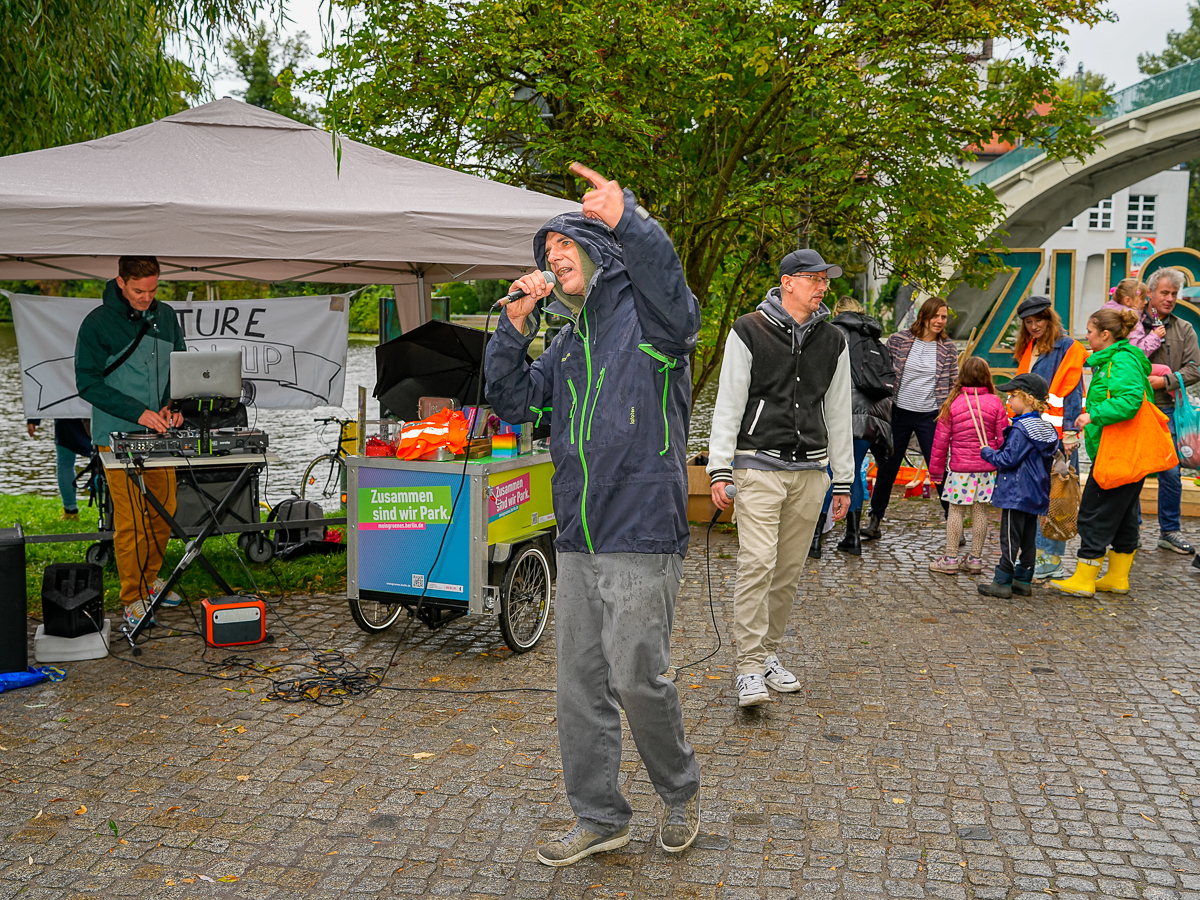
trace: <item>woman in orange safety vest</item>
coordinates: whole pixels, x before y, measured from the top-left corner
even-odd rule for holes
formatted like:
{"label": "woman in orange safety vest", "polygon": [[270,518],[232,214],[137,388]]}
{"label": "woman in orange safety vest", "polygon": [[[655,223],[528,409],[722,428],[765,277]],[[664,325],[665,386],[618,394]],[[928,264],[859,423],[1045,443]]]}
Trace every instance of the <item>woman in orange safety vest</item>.
{"label": "woman in orange safety vest", "polygon": [[[1018,307],[1017,314],[1022,323],[1014,351],[1019,373],[1031,372],[1044,378],[1049,386],[1048,407],[1042,417],[1056,428],[1066,447],[1071,450],[1071,461],[1078,472],[1078,436],[1074,421],[1083,412],[1084,398],[1082,368],[1089,354],[1082,344],[1072,339],[1065,331],[1061,319],[1046,297],[1034,296],[1028,298]],[[1039,527],[1037,538],[1038,553],[1034,576],[1039,579],[1066,577],[1061,560],[1066,542],[1052,540],[1043,536]]]}

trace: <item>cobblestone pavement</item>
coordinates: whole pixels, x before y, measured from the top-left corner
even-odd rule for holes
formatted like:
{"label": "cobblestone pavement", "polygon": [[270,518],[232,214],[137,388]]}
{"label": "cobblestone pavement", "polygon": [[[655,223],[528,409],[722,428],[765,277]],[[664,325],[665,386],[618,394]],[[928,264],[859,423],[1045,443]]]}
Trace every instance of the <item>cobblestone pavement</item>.
{"label": "cobblestone pavement", "polygon": [[[134,666],[127,651],[105,660],[66,665],[68,680],[0,695],[0,834],[3,840],[0,897],[306,898],[355,896],[788,898],[801,896],[951,898],[1200,898],[1199,801],[1200,589],[1186,558],[1150,549],[1138,557],[1128,598],[1071,599],[1039,587],[1032,598],[1003,602],[979,597],[970,578],[937,576],[925,570],[944,537],[935,504],[895,503],[884,537],[856,560],[833,552],[807,568],[783,655],[806,689],[744,712],[735,703],[728,636],[736,543],[730,534],[712,537],[715,613],[726,643],[713,660],[678,677],[688,728],[705,777],[701,837],[680,859],[658,849],[655,826],[661,805],[629,740],[623,765],[624,788],[635,809],[630,846],[559,870],[537,864],[535,847],[573,823],[562,789],[553,693],[432,693],[554,685],[553,638],[521,657],[505,650],[494,620],[458,620],[435,634],[420,627],[403,642],[387,680],[412,691],[349,697],[338,707],[264,700],[266,681],[242,680],[191,635],[152,642],[138,662],[217,674],[232,682]],[[238,652],[264,666],[312,660],[302,643],[340,651],[359,667],[386,664],[400,631],[369,637],[354,626],[340,597],[286,600],[279,608],[295,634],[274,625],[279,641]],[[677,663],[704,656],[716,645],[706,597],[704,533],[696,529],[677,619]],[[190,622],[185,607],[164,620]]]}

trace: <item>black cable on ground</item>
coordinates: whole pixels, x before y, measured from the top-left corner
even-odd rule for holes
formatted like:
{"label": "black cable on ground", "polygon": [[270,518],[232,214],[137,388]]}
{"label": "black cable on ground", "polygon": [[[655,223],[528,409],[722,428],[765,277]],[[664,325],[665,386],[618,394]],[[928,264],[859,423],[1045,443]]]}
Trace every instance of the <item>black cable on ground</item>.
{"label": "black cable on ground", "polygon": [[710,539],[712,530],[716,523],[716,518],[709,525],[706,531],[706,579],[708,587],[708,600],[712,621],[717,638],[717,647],[707,655],[699,659],[676,667],[676,675],[686,669],[693,668],[714,657],[722,649],[722,641],[720,631],[716,621],[711,582],[711,566]]}

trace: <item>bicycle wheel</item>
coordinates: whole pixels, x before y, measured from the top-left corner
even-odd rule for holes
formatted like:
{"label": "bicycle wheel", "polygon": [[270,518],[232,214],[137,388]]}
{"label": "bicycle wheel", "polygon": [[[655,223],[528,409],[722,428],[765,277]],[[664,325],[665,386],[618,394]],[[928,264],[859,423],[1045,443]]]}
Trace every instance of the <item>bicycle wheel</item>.
{"label": "bicycle wheel", "polygon": [[529,543],[519,550],[506,573],[502,591],[499,623],[505,642],[514,652],[523,653],[533,648],[541,638],[549,618],[551,607],[551,582],[549,560],[537,543]]}
{"label": "bicycle wheel", "polygon": [[351,597],[349,604],[352,617],[360,628],[369,633],[379,633],[388,629],[399,617],[403,608],[400,604],[386,604],[371,600],[362,600]]}
{"label": "bicycle wheel", "polygon": [[346,471],[346,464],[339,454],[333,452],[318,457],[309,464],[304,473],[300,488],[300,497],[304,499],[323,500],[327,501],[332,498],[337,498],[340,506],[345,507],[345,495],[344,490]]}

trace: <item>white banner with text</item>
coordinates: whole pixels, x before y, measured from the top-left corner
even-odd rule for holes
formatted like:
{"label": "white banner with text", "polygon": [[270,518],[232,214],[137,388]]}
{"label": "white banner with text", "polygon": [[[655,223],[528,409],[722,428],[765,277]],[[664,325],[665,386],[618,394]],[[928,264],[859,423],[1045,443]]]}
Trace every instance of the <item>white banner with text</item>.
{"label": "white banner with text", "polygon": [[[243,381],[254,382],[254,405],[262,409],[310,409],[320,406],[340,406],[343,398],[348,335],[349,294],[247,300],[225,300],[173,303],[189,350],[240,350],[243,355]],[[74,375],[74,354],[78,330],[87,314],[102,303],[100,299],[50,297],[5,292],[11,301],[19,354],[25,417],[32,418],[89,418],[92,408],[78,396]]]}

